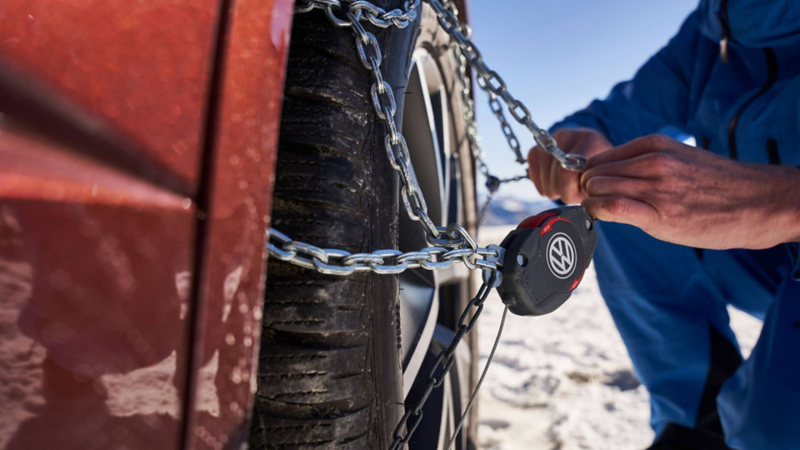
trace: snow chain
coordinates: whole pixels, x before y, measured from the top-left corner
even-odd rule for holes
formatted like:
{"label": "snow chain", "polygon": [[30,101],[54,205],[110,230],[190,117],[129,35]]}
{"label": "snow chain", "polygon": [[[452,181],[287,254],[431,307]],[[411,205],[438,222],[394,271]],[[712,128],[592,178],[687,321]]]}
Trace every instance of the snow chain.
{"label": "snow chain", "polygon": [[[354,254],[338,249],[324,249],[292,239],[277,230],[270,228],[268,250],[272,257],[325,274],[344,276],[357,272],[371,271],[381,274],[397,274],[409,269],[420,268],[431,270],[446,269],[456,262],[463,262],[470,270],[496,271],[496,264],[487,260],[498,257],[495,251],[479,247],[464,227],[458,224],[451,224],[447,227],[437,227],[429,217],[423,193],[412,175],[412,166],[406,140],[397,128],[394,118],[396,107],[392,88],[383,78],[381,71],[382,53],[374,34],[365,30],[361,21],[366,21],[379,28],[397,27],[406,28],[418,18],[420,0],[407,0],[403,9],[387,11],[365,0],[299,0],[294,12],[305,13],[318,9],[323,10],[331,23],[338,28],[351,28],[356,38],[356,46],[361,63],[370,72],[374,82],[370,94],[376,114],[387,129],[384,145],[390,163],[400,177],[402,202],[409,217],[422,225],[429,247],[413,252],[404,253],[393,249]],[[491,108],[497,117],[518,162],[524,163],[519,142],[505,119],[499,99],[504,101],[513,117],[531,131],[537,144],[560,161],[563,167],[581,172],[586,165],[581,156],[565,154],[558,148],[554,139],[534,123],[527,108],[510,94],[503,79],[483,62],[482,55],[469,38],[471,31],[468,26],[459,22],[455,5],[449,0],[426,0],[435,11],[440,25],[450,35],[453,49],[458,66],[457,75],[462,87],[460,94],[466,108],[463,117],[467,125],[467,135],[470,149],[479,170],[487,179],[490,200],[501,184],[527,178],[523,176],[502,180],[492,175],[484,161],[474,118],[474,105],[467,76],[467,63],[478,72],[478,85],[489,94]],[[342,3],[346,4],[346,19],[335,15],[342,10]],[[488,201],[482,209],[481,218],[488,207]]]}
{"label": "snow chain", "polygon": [[[461,315],[455,337],[448,348],[439,354],[427,377],[427,388],[418,402],[407,410],[396,428],[391,450],[396,450],[407,443],[422,420],[422,409],[432,390],[442,385],[455,360],[455,350],[465,335],[471,331],[483,309],[485,300],[500,278],[498,261],[501,256],[499,247],[480,248],[465,228],[457,223],[438,228],[428,215],[424,196],[414,177],[408,146],[395,121],[396,105],[392,88],[384,79],[381,71],[382,53],[375,35],[365,29],[362,22],[366,21],[379,28],[405,28],[417,19],[421,0],[407,0],[403,8],[387,11],[365,0],[298,0],[294,13],[307,13],[320,8],[335,27],[351,29],[356,38],[356,47],[361,64],[370,72],[373,83],[369,94],[376,114],[387,130],[384,145],[390,164],[399,175],[401,184],[400,193],[406,214],[423,227],[429,247],[406,253],[393,249],[354,254],[338,249],[324,249],[293,239],[270,227],[267,248],[272,257],[324,274],[344,276],[359,272],[374,272],[380,274],[398,274],[410,269],[442,270],[456,263],[464,263],[470,270],[484,270],[484,283]],[[479,50],[469,38],[471,29],[457,19],[458,12],[452,0],[425,0],[436,13],[439,24],[451,37],[451,47],[458,65],[456,75],[460,83],[469,147],[478,169],[487,179],[488,197],[481,213],[481,219],[493,195],[503,183],[520,180],[528,176],[501,179],[492,175],[484,161],[475,122],[474,107],[467,71],[468,64],[477,72],[479,87],[488,93],[490,105],[518,162],[524,165],[520,144],[505,117],[500,100],[505,103],[511,115],[531,132],[537,145],[555,158],[567,170],[581,171],[585,170],[585,159],[581,156],[564,153],[550,134],[536,125],[525,105],[510,94],[503,79],[486,65]]]}

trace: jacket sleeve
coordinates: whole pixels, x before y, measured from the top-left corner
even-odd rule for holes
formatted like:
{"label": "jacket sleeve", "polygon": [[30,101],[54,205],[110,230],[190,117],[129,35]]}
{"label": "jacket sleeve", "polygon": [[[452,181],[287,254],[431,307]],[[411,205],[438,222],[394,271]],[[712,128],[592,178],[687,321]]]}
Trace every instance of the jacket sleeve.
{"label": "jacket sleeve", "polygon": [[800,281],[800,243],[793,242],[785,244],[790,256],[792,265],[793,266],[791,274],[792,278],[796,281]]}
{"label": "jacket sleeve", "polygon": [[574,113],[552,127],[552,132],[559,128],[580,127],[588,127],[602,132],[615,145],[619,145],[641,136],[656,133],[668,126],[686,130],[688,111],[690,107],[690,87],[695,61],[703,38],[698,30],[694,12],[684,22],[677,35],[672,38],[668,44],[646,62],[637,72],[632,80],[617,84],[605,100],[595,100],[585,109]]}

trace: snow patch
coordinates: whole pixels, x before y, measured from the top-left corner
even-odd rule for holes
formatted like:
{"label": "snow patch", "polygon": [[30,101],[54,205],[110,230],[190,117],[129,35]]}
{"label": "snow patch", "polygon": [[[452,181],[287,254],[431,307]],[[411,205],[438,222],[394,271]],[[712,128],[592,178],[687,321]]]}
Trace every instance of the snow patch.
{"label": "snow patch", "polygon": [[[648,393],[635,377],[629,357],[600,294],[594,269],[590,267],[572,298],[556,312],[543,317],[520,317],[509,314],[504,333],[493,363],[479,396],[479,432],[480,448],[487,450],[509,450],[642,449],[650,445],[654,436],[649,424],[650,410]],[[482,370],[492,346],[504,306],[495,290],[488,299],[480,323],[479,346]],[[760,321],[731,308],[731,322],[745,356],[749,354],[760,332]],[[481,246],[500,242],[513,227],[500,226],[481,228]]]}
{"label": "snow patch", "polygon": [[512,198],[508,198],[503,200],[500,204],[501,208],[509,212],[516,213],[521,212],[526,209],[526,205],[519,201]]}

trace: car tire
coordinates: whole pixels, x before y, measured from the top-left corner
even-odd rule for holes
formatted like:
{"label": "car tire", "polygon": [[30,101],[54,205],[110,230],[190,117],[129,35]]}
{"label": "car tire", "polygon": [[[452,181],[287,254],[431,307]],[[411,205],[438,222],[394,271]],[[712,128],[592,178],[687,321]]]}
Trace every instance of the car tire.
{"label": "car tire", "polygon": [[[267,273],[261,340],[249,443],[251,449],[388,449],[404,409],[398,276],[357,273],[344,277],[325,275],[278,260],[271,260]],[[387,158],[383,144],[386,131],[374,111],[369,92],[374,81],[359,60],[352,31],[334,27],[321,10],[295,16],[292,31],[279,142],[271,226],[297,240],[321,247],[342,249],[352,253],[398,248],[400,219],[398,179]],[[365,27],[375,34],[383,53],[382,72],[398,98],[398,122],[402,117],[404,93],[414,50],[425,45],[438,55],[450,55],[446,34],[438,28],[433,11],[423,3],[419,20],[404,29]],[[475,224],[472,158],[461,158],[462,181],[468,188],[466,222]],[[459,123],[462,105],[453,107],[454,141],[464,148],[464,125]],[[404,6],[402,0],[387,0],[373,2],[387,10]],[[447,78],[449,93],[457,92],[453,72]],[[461,295],[454,313],[460,316],[467,295]],[[459,95],[449,95],[449,101],[460,104]],[[475,385],[472,364],[469,386]]]}

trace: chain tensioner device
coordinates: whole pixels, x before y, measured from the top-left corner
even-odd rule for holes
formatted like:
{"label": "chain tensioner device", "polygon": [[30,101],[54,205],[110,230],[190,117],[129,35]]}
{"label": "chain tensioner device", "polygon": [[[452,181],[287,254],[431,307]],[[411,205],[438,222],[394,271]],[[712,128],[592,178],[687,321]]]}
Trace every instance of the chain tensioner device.
{"label": "chain tensioner device", "polygon": [[584,208],[577,206],[567,206],[546,211],[525,220],[505,238],[498,248],[503,260],[498,260],[502,276],[497,286],[498,293],[511,312],[518,315],[543,315],[554,311],[568,300],[583,278],[586,269],[591,261],[597,242],[597,237],[593,221]]}

